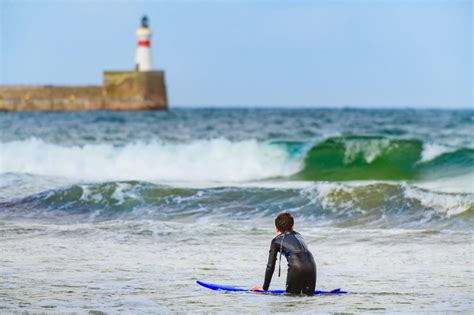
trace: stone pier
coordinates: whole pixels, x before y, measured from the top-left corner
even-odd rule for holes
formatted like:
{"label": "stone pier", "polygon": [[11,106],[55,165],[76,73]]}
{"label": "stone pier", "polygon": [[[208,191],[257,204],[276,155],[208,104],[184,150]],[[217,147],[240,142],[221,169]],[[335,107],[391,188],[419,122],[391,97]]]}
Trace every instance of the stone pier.
{"label": "stone pier", "polygon": [[168,104],[164,71],[149,71],[145,72],[131,71],[105,71],[102,86],[57,86],[53,85],[35,86],[0,86],[0,111],[78,111],[101,110],[134,111],[147,110],[167,110]]}

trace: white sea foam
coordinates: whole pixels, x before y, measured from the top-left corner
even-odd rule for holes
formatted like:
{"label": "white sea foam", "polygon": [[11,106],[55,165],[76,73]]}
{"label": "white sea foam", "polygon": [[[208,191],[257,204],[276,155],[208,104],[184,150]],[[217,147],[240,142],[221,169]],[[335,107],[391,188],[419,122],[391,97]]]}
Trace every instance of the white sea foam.
{"label": "white sea foam", "polygon": [[[350,163],[361,153],[367,163],[371,163],[379,156],[386,151],[392,149],[397,149],[389,139],[358,139],[356,140],[345,140],[345,155],[344,159],[345,163]],[[422,152],[420,162],[425,162],[430,161],[445,153],[452,152],[454,149],[448,146],[435,143],[424,143]]]}
{"label": "white sea foam", "polygon": [[[310,186],[306,187],[302,190],[302,194],[307,195],[314,198],[315,202],[321,203],[324,208],[331,209],[339,208],[350,209],[354,211],[364,212],[364,200],[366,196],[358,194],[371,186],[375,187],[378,185],[387,185],[387,189],[379,190],[386,193],[388,198],[394,198],[390,194],[394,193],[398,190],[405,199],[410,199],[421,204],[424,208],[431,208],[440,213],[450,216],[457,215],[470,210],[474,205],[474,194],[460,194],[426,190],[405,183],[383,182],[374,182],[370,183],[354,182],[339,183],[333,182],[318,182]],[[372,208],[374,203],[368,203]],[[390,186],[397,189],[389,189]],[[374,189],[374,193],[378,189]]]}
{"label": "white sea foam", "polygon": [[455,194],[442,193],[423,190],[415,187],[411,187],[407,185],[404,185],[404,196],[411,199],[416,200],[421,203],[424,207],[431,208],[438,210],[438,212],[446,214],[449,218],[449,216],[457,215],[469,210],[473,207],[474,203],[474,195],[470,194],[465,195]]}
{"label": "white sea foam", "polygon": [[67,147],[44,142],[38,139],[33,138],[28,140],[0,143],[0,172],[24,173],[89,180],[140,180],[197,181],[212,181],[235,182],[255,180],[290,175],[300,170],[302,166],[302,161],[291,159],[287,151],[278,146],[251,140],[234,142],[224,139],[202,140],[184,144],[175,144],[154,142],[148,143],[132,143],[121,147],[108,144],[88,145]]}
{"label": "white sea foam", "polygon": [[[310,186],[306,187],[300,191],[302,194],[311,198],[315,203],[319,203],[324,207],[322,208],[331,209],[334,213],[340,208],[356,208],[354,203],[352,199],[341,200],[337,200],[337,196],[343,194],[348,195],[352,195],[353,189],[352,185],[347,183],[327,182],[317,182]],[[357,211],[361,211],[361,209],[354,209]]]}
{"label": "white sea foam", "polygon": [[460,176],[453,177],[427,181],[414,184],[416,186],[427,190],[439,192],[450,193],[467,193],[474,194],[474,173],[470,172]]}
{"label": "white sea foam", "polygon": [[424,144],[423,145],[423,149],[421,158],[420,162],[426,162],[432,160],[437,157],[447,152],[453,151],[452,150],[452,149],[446,146],[438,144],[432,143],[426,143]]}
{"label": "white sea foam", "polygon": [[373,162],[380,154],[390,147],[390,141],[387,139],[358,139],[356,140],[345,140],[345,151],[344,162],[347,164],[351,163],[359,154],[362,154],[366,162],[369,163]]}

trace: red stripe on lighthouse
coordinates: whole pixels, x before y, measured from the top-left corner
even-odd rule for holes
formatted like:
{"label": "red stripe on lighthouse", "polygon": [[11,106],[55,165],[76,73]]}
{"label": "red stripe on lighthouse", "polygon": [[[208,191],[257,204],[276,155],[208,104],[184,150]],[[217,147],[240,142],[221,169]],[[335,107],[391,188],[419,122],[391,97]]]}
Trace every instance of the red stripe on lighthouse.
{"label": "red stripe on lighthouse", "polygon": [[148,40],[144,40],[142,41],[138,41],[138,46],[146,47],[150,47],[150,41]]}

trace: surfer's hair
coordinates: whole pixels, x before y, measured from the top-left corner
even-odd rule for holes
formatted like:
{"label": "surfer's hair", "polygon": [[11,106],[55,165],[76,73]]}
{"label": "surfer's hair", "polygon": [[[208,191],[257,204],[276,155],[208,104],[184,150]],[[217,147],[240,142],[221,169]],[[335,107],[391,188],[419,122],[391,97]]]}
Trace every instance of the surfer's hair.
{"label": "surfer's hair", "polygon": [[281,232],[283,232],[292,231],[294,223],[294,219],[292,215],[288,212],[286,211],[279,214],[278,215],[275,219],[275,225],[277,229]]}

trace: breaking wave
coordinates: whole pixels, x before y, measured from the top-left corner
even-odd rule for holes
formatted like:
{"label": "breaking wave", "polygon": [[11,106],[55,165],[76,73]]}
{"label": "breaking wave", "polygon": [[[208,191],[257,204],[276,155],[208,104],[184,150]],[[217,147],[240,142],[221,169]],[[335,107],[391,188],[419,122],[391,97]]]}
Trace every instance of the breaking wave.
{"label": "breaking wave", "polygon": [[296,172],[300,167],[298,161],[291,161],[288,152],[280,147],[251,140],[238,142],[231,142],[225,139],[206,140],[183,144],[175,144],[154,142],[148,143],[135,143],[119,146],[108,144],[89,145],[68,147],[47,143],[37,139],[30,139],[25,141],[16,141],[0,144],[0,172],[23,173],[91,180],[157,180],[180,181],[227,181],[234,182],[255,180],[280,176],[287,176]]}
{"label": "breaking wave", "polygon": [[49,143],[34,138],[26,140],[0,143],[0,173],[20,173],[80,179],[91,181],[124,180],[172,181],[194,182],[199,181],[234,182],[255,181],[273,178],[284,178],[294,180],[327,181],[380,180],[422,180],[456,176],[474,172],[474,150],[470,148],[449,148],[431,144],[425,144],[415,139],[392,139],[381,137],[348,136],[329,138],[315,144],[306,142],[260,142],[253,140],[234,142],[224,139],[203,140],[186,143],[137,142],[120,146],[109,144],[95,144],[67,147]]}
{"label": "breaking wave", "polygon": [[474,150],[469,148],[452,149],[450,152],[448,148],[440,149],[431,145],[424,145],[421,141],[408,139],[396,140],[379,137],[347,137],[343,138],[330,138],[312,147],[306,154],[304,158],[304,167],[295,177],[300,179],[313,180],[339,181],[364,180],[416,180],[438,178],[445,176],[457,176],[474,171]]}
{"label": "breaking wave", "polygon": [[135,181],[92,184],[78,184],[60,189],[53,189],[14,200],[0,203],[0,219],[5,220],[21,218],[69,223],[74,222],[93,222],[111,220],[170,220],[193,221],[200,219],[212,220],[231,219],[257,220],[261,218],[270,218],[282,210],[291,210],[298,218],[304,218],[304,224],[311,226],[359,227],[374,228],[429,228],[470,229],[474,220],[474,194],[455,194],[434,192],[404,184],[393,184],[377,183],[365,185],[351,185],[340,183],[320,182],[300,189],[223,187],[201,189],[177,188]]}

